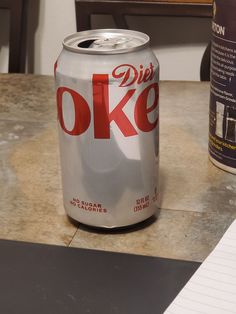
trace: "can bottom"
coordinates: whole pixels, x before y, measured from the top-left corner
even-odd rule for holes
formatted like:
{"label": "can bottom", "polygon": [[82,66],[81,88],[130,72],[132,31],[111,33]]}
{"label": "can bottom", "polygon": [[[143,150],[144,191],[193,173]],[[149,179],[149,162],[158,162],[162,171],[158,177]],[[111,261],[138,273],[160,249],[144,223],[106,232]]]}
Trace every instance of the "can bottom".
{"label": "can bottom", "polygon": [[134,228],[139,227],[141,228],[151,224],[155,221],[156,221],[156,214],[158,210],[158,208],[156,208],[156,209],[153,213],[146,217],[132,223],[130,223],[119,225],[102,225],[90,224],[81,220],[77,218],[73,217],[73,215],[67,213],[67,215],[69,219],[72,223],[77,224],[79,223],[87,227],[88,228],[94,229],[111,230],[116,230]]}
{"label": "can bottom", "polygon": [[227,166],[222,163],[221,163],[216,160],[210,155],[209,154],[209,158],[212,163],[219,168],[230,173],[235,174],[236,174],[236,168],[234,168]]}

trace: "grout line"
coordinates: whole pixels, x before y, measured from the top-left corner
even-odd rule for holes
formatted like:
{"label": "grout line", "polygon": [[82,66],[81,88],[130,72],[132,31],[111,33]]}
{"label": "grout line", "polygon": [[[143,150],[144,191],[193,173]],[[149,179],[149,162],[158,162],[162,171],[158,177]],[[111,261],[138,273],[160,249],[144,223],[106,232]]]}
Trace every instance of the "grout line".
{"label": "grout line", "polygon": [[72,237],[67,246],[67,247],[71,247],[70,246],[73,240],[74,239],[77,232],[79,228],[80,227],[76,228],[76,229],[73,235],[72,236]]}
{"label": "grout line", "polygon": [[193,213],[199,214],[208,213],[205,211],[192,210],[180,209],[166,208],[158,207],[158,210],[173,211],[178,212]]}

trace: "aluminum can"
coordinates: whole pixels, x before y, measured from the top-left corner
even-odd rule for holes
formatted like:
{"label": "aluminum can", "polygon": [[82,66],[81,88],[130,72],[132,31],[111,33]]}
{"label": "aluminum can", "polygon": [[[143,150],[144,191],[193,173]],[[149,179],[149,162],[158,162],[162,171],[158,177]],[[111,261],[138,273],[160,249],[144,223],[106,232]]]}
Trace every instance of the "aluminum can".
{"label": "aluminum can", "polygon": [[210,160],[218,167],[229,172],[236,174],[236,26],[235,20],[236,4],[236,0],[215,0],[213,4],[212,38],[211,61],[211,83],[209,137],[209,146]]}
{"label": "aluminum can", "polygon": [[70,35],[63,42],[63,49],[55,65],[56,94],[57,100],[59,138],[64,206],[68,215],[79,222],[92,226],[107,228],[123,227],[137,223],[146,219],[155,213],[159,196],[158,187],[159,131],[158,132],[159,120],[158,112],[159,92],[158,82],[159,72],[158,62],[149,46],[149,38],[146,34],[135,31],[116,29],[104,29],[80,32]]}

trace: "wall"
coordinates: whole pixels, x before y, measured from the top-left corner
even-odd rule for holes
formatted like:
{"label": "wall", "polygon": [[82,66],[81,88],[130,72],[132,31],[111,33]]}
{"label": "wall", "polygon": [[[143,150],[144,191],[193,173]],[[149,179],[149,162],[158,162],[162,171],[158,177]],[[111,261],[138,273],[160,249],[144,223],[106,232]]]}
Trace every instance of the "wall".
{"label": "wall", "polygon": [[0,22],[2,27],[0,27],[0,72],[7,72],[8,66],[8,52],[9,54],[8,44],[9,24],[9,12],[4,10],[0,10]]}
{"label": "wall", "polygon": [[[151,44],[159,60],[161,67],[161,79],[168,80],[199,80],[199,69],[201,58],[210,36],[210,19],[192,18],[149,17],[127,17],[129,28],[146,32],[151,38]],[[74,0],[38,0],[38,6],[36,0],[30,0],[30,10],[28,36],[29,34],[28,65],[29,71],[38,74],[52,74],[53,70],[53,65],[61,49],[61,43],[64,37],[69,34],[75,32],[76,28],[74,2]],[[0,41],[0,71],[7,71],[7,59],[8,47],[7,49],[8,15],[4,12],[0,12],[0,19],[5,26],[0,31],[0,37],[5,39]],[[92,23],[94,28],[114,27],[114,22],[110,16],[93,16]]]}

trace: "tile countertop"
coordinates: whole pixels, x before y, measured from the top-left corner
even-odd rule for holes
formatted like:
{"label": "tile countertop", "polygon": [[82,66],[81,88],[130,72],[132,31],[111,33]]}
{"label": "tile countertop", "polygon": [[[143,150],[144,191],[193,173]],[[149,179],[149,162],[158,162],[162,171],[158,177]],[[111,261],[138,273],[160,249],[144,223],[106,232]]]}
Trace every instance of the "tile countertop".
{"label": "tile countertop", "polygon": [[61,187],[54,88],[53,77],[13,74],[0,74],[0,223],[0,238],[96,249],[201,261],[208,255],[229,225],[236,217],[236,177],[213,166],[209,160],[207,151],[209,86],[208,82],[161,82],[160,91],[160,155],[161,209],[157,212],[156,219],[149,221],[129,230],[104,232],[89,229],[80,224],[75,225],[68,220],[63,208]]}

